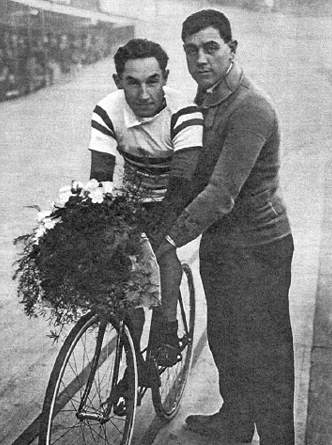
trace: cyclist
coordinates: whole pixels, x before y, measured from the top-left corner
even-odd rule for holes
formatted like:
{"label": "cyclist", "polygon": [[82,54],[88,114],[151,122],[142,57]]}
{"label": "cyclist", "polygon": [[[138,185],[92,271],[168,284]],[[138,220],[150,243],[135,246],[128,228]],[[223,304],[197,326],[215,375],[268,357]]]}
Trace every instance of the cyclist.
{"label": "cyclist", "polygon": [[[202,144],[203,118],[197,106],[183,98],[182,94],[166,86],[169,72],[167,68],[168,56],[159,44],[145,39],[132,39],[124,46],[119,48],[114,57],[116,72],[113,77],[118,90],[109,94],[98,103],[93,112],[90,144],[91,156],[91,179],[116,182],[120,177],[128,190],[139,191],[145,206],[150,211],[155,230],[147,230],[152,246],[156,249],[173,222],[190,201],[191,191],[191,181]],[[170,258],[164,258],[159,262],[161,282],[162,307],[164,318],[160,331],[160,346],[157,356],[158,363],[163,366],[173,366],[180,358],[180,349],[177,334],[177,300],[182,272],[181,265],[173,248]],[[132,317],[136,336],[139,342],[144,322],[144,310],[135,310]]]}

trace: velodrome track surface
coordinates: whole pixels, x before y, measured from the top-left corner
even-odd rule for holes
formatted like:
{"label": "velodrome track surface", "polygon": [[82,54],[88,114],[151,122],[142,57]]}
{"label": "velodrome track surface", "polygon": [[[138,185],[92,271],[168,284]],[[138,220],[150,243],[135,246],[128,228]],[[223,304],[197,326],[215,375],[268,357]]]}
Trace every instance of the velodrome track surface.
{"label": "velodrome track surface", "polygon": [[[332,120],[331,95],[332,67],[331,19],[287,16],[280,14],[261,14],[233,9],[223,9],[232,21],[234,37],[239,40],[238,58],[250,75],[270,93],[278,107],[282,121],[284,150],[282,172],[283,186],[295,237],[295,251],[291,297],[291,307],[295,341],[296,365],[296,407],[297,445],[327,445],[332,443],[331,409],[331,305],[329,295],[331,288],[331,199],[330,195]],[[15,443],[27,444],[27,436],[22,435],[39,413],[49,373],[57,350],[48,337],[49,327],[45,320],[30,320],[25,317],[15,295],[15,284],[11,279],[15,250],[12,244],[13,238],[31,229],[35,221],[34,211],[24,207],[37,204],[46,209],[61,187],[73,179],[86,180],[89,175],[89,154],[87,149],[91,111],[98,100],[114,88],[112,81],[113,64],[110,58],[76,73],[72,81],[56,85],[19,100],[0,104],[1,133],[0,144],[1,185],[0,278],[0,444],[7,445]],[[164,429],[155,419],[148,399],[139,412],[134,444],[216,444],[182,429],[185,415],[196,412],[212,412],[219,407],[214,367],[204,340],[205,314],[204,296],[198,279],[197,241],[184,249],[180,255],[191,260],[198,288],[199,312],[195,362],[182,407],[176,419]],[[202,1],[183,3],[169,1],[155,9],[155,21],[137,23],[137,36],[151,38],[160,42],[169,53],[171,74],[168,85],[184,90],[193,97],[195,86],[187,73],[180,38],[181,23],[187,14],[209,4]],[[304,437],[308,419],[307,441]]]}

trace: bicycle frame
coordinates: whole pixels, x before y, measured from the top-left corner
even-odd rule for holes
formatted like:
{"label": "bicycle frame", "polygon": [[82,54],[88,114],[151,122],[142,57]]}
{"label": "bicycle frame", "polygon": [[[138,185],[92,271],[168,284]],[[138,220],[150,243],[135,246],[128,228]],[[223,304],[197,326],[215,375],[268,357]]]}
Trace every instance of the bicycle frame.
{"label": "bicycle frame", "polygon": [[[102,318],[98,332],[95,351],[93,357],[89,373],[89,375],[80,403],[77,414],[76,415],[79,420],[95,420],[101,423],[105,423],[109,420],[113,405],[115,401],[114,395],[115,389],[118,383],[120,365],[123,346],[123,342],[124,328],[126,323],[133,337],[134,335],[129,316],[123,312],[120,319],[118,320],[119,326],[118,334],[116,338],[115,352],[116,354],[115,359],[114,372],[112,377],[111,394],[104,403],[106,407],[105,411],[101,414],[88,413],[84,411],[92,386],[96,370],[100,364],[100,359],[102,352],[102,342],[107,325],[110,321],[106,318]],[[135,349],[136,351],[136,341],[134,341]],[[140,397],[139,402],[142,401]]]}
{"label": "bicycle frame", "polygon": [[95,375],[96,370],[99,364],[100,352],[101,354],[102,340],[106,329],[107,323],[105,319],[100,325],[98,333],[95,352],[92,361],[91,369],[89,375],[88,379],[78,410],[77,417],[79,420],[83,420],[87,419],[94,420],[103,421],[102,415],[89,414],[85,413],[84,410],[93,382],[93,379]]}
{"label": "bicycle frame", "polygon": [[[159,339],[161,309],[154,308],[151,315],[151,322],[145,324],[143,339],[135,338],[135,328],[131,319],[131,312],[122,307],[114,313],[107,316],[92,312],[82,317],[72,329],[61,348],[52,371],[45,397],[40,425],[40,445],[52,445],[56,443],[67,445],[80,436],[91,439],[87,444],[95,443],[95,438],[105,438],[111,433],[125,445],[130,445],[132,436],[137,404],[140,405],[147,390],[151,387],[153,405],[158,416],[163,419],[169,421],[176,415],[186,382],[191,363],[195,314],[194,286],[191,271],[187,265],[183,265],[185,279],[178,300],[179,338],[183,357],[174,367],[162,367],[157,365],[155,357]],[[141,370],[142,360],[145,362],[143,379],[138,380],[137,363]],[[144,344],[142,352],[139,344]]]}

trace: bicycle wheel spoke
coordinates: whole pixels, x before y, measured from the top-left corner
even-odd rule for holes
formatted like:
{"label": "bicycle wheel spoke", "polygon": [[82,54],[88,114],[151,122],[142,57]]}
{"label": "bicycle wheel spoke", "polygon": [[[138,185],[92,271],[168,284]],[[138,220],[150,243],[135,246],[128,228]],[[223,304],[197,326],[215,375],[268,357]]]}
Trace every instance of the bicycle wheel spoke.
{"label": "bicycle wheel spoke", "polygon": [[61,431],[63,428],[64,432],[64,433],[57,438],[53,443],[55,444],[60,443],[62,442],[63,438],[71,433],[71,431],[75,430],[75,428],[79,428],[80,426],[78,422],[77,425],[75,425],[71,426],[68,430],[68,427],[66,428],[57,427],[57,431]]}
{"label": "bicycle wheel spoke", "polygon": [[112,413],[111,400],[111,390],[114,371],[119,372],[116,381],[123,375],[125,367],[130,369],[130,375],[134,377],[133,386],[137,388],[137,375],[134,348],[129,331],[125,328],[122,341],[123,344],[120,363],[120,369],[115,368],[115,363],[118,326],[116,320],[106,325],[99,324],[97,316],[90,315],[84,317],[70,333],[60,352],[51,375],[41,418],[39,445],[104,445],[113,444],[126,445],[130,443],[136,407],[137,393],[135,389],[126,404],[126,416],[119,418]]}
{"label": "bicycle wheel spoke", "polygon": [[[119,433],[121,433],[121,428],[118,427],[116,423],[111,420],[114,427],[118,432]],[[117,418],[118,422],[119,420],[121,424],[121,419],[123,423],[125,421],[120,418]]]}
{"label": "bicycle wheel spoke", "polygon": [[[90,423],[88,426],[88,430],[93,441],[93,443],[97,443],[96,444],[100,443],[100,439],[102,439],[102,441],[105,441],[106,439],[106,432],[104,429],[104,434],[102,434],[97,430],[103,430],[103,426],[99,425],[101,424],[97,424],[95,425]],[[83,429],[83,425],[82,427],[82,437],[87,436],[87,432]],[[96,426],[96,429],[92,427]],[[90,443],[88,442],[83,442],[86,443]]]}

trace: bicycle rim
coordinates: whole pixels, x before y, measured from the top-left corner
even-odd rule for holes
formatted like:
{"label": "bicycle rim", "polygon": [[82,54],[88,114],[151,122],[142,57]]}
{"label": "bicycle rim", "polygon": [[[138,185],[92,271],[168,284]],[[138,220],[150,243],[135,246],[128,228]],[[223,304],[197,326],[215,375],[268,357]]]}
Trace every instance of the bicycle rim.
{"label": "bicycle rim", "polygon": [[180,290],[180,295],[178,303],[178,314],[177,316],[179,325],[178,334],[182,344],[182,360],[172,367],[158,367],[161,383],[159,387],[156,386],[152,387],[152,397],[155,409],[158,416],[164,419],[170,420],[175,416],[178,410],[190,369],[193,349],[193,341],[195,317],[195,295],[193,279],[191,269],[187,264],[183,264],[183,275]]}
{"label": "bicycle rim", "polygon": [[[115,319],[109,320],[105,327],[97,315],[89,314],[81,319],[69,334],[60,351],[51,374],[44,402],[40,425],[39,445],[109,445],[129,445],[131,440],[137,400],[137,373],[135,353],[131,336],[126,326],[122,337],[120,362],[118,368],[115,365],[118,331],[118,324]],[[127,394],[126,415],[122,417],[114,415],[110,400],[113,379],[117,383],[123,376],[126,368],[132,383]]]}

